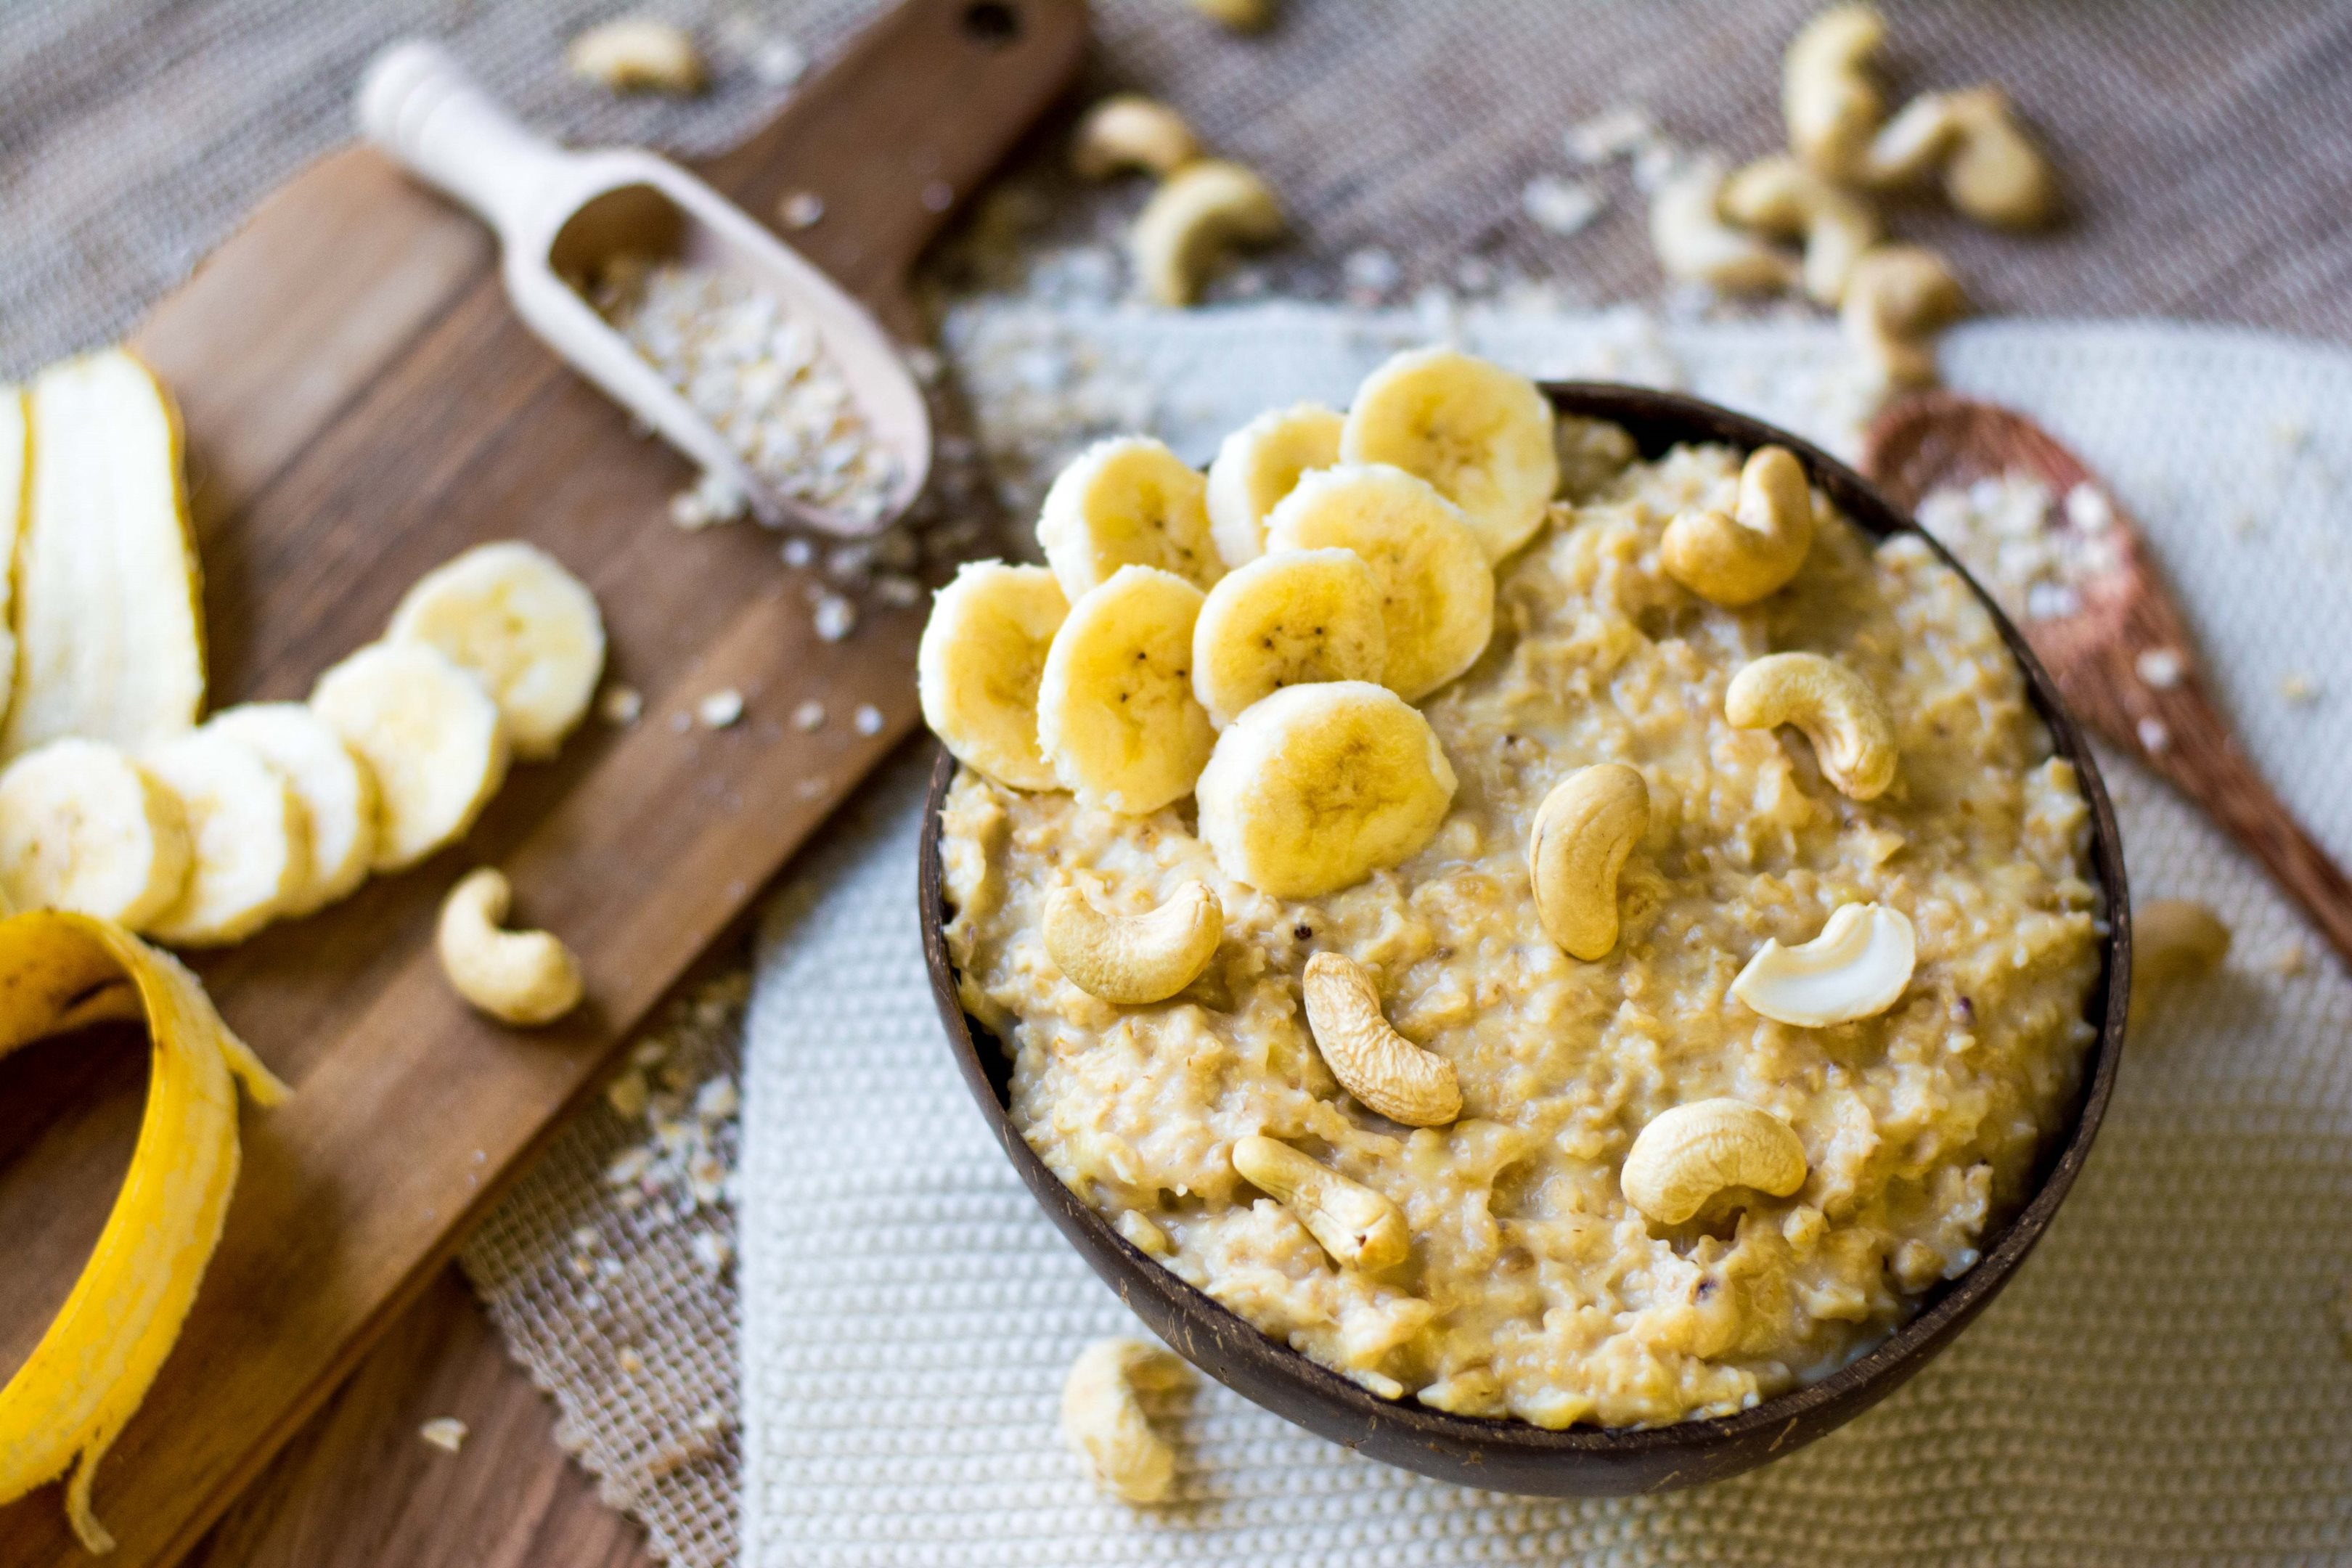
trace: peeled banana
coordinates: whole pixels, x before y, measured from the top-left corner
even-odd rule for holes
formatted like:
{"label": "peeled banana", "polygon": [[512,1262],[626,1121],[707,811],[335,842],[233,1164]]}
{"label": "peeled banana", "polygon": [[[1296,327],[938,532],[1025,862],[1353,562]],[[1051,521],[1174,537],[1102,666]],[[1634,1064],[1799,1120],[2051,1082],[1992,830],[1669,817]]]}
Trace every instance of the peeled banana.
{"label": "peeled banana", "polygon": [[1052,642],[1068,613],[1068,602],[1051,570],[987,561],[967,563],[937,595],[918,649],[919,692],[927,724],[961,762],[1013,788],[1046,791],[1062,787],[1053,766],[1039,748],[1037,719],[1039,685]]}
{"label": "peeled banana", "polygon": [[1346,681],[1289,687],[1255,704],[1222,732],[1196,786],[1200,833],[1226,875],[1278,899],[1310,898],[1338,890],[1409,858],[1429,841],[1445,816],[1458,781],[1436,736],[1422,714],[1387,688],[1365,682]]}
{"label": "peeled banana", "polygon": [[1465,671],[1482,653],[1492,635],[1495,586],[1486,556],[1460,512],[1427,482],[1391,466],[1344,466],[1308,473],[1269,517],[1266,538],[1268,552],[1335,547],[1351,550],[1365,561],[1381,586],[1386,647],[1381,681],[1408,701],[1417,700]]}
{"label": "peeled banana", "polygon": [[177,1337],[220,1235],[240,1160],[234,1077],[258,1104],[276,1104],[288,1091],[228,1029],[191,973],[115,924],[73,913],[42,910],[0,920],[0,1054],[91,1016],[90,1000],[135,998],[148,1023],[152,1065],[136,1151],[86,1269],[47,1331],[0,1392],[0,1506],[73,1469],[64,1499],[72,1528],[88,1551],[102,1553],[114,1544],[91,1510],[91,1481],[98,1464],[143,1398]]}
{"label": "peeled banana", "polygon": [[478,679],[499,707],[515,755],[525,761],[550,758],[585,713],[604,668],[606,638],[596,600],[589,589],[551,555],[526,542],[502,541],[472,547],[418,579],[396,606],[386,635],[388,641],[428,643]]}
{"label": "peeled banana", "polygon": [[381,641],[359,649],[320,677],[309,705],[368,765],[378,784],[381,816],[373,865],[378,871],[404,868],[463,836],[505,778],[511,752],[500,709],[473,677],[429,644]]}
{"label": "peeled banana", "polygon": [[1339,414],[1318,404],[1303,403],[1261,415],[1224,438],[1207,473],[1206,503],[1213,542],[1225,566],[1238,568],[1264,553],[1265,519],[1307,471],[1337,464],[1343,420]]}
{"label": "peeled banana", "polygon": [[1048,563],[1073,605],[1127,564],[1158,568],[1205,589],[1224,570],[1210,531],[1203,478],[1161,442],[1138,436],[1097,442],[1064,468],[1049,489],[1037,522],[1037,536]]}
{"label": "peeled banana", "polygon": [[1076,604],[1050,643],[1036,700],[1038,739],[1060,782],[1087,805],[1130,815],[1152,812],[1191,792],[1214,742],[1214,731],[1190,683],[1194,628],[1204,598],[1199,588],[1171,572],[1129,564]]}
{"label": "peeled banana", "polygon": [[12,910],[55,908],[141,928],[180,900],[192,861],[191,838],[180,798],[153,773],[110,742],[69,737],[52,741],[16,758],[0,772],[0,888]]}
{"label": "peeled banana", "polygon": [[1220,729],[1262,698],[1281,688],[1318,681],[1381,679],[1387,652],[1381,585],[1362,558],[1350,549],[1291,550],[1258,558],[1227,574],[1207,594],[1193,637],[1192,679],[1194,694]]}
{"label": "peeled banana", "polygon": [[1492,563],[1523,545],[1539,526],[1559,483],[1553,409],[1535,383],[1490,362],[1442,347],[1412,351],[1393,356],[1362,383],[1346,417],[1340,441],[1340,460],[1351,464],[1387,463],[1425,479],[1460,510]]}

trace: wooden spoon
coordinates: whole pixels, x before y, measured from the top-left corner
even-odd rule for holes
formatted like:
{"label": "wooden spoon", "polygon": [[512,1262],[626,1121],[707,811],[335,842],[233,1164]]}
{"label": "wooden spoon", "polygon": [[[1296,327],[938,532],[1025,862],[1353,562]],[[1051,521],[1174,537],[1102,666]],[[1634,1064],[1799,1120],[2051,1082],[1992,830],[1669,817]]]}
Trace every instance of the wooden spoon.
{"label": "wooden spoon", "polygon": [[[2068,584],[2075,592],[2020,618],[2020,627],[2076,715],[2108,741],[2132,752],[2189,797],[2268,868],[2341,955],[2352,962],[2352,883],[2261,778],[2210,695],[2183,618],[2148,558],[2136,523],[2079,458],[2029,418],[2004,408],[1948,392],[1910,396],[1882,414],[1866,434],[1861,467],[1899,507],[1914,510],[1929,491],[2015,473],[2032,476],[2063,500],[2083,485],[2106,503],[2081,509],[2105,518],[2098,567]],[[2077,529],[2074,507],[2053,506],[2046,527]]]}

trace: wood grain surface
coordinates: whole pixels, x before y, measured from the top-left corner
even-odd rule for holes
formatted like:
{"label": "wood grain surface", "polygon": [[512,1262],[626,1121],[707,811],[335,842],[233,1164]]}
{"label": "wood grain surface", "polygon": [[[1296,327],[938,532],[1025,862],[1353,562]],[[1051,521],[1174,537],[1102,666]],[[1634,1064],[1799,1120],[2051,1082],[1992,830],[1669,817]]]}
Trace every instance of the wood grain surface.
{"label": "wood grain surface", "polygon": [[[596,590],[614,649],[607,676],[645,694],[645,718],[623,731],[591,722],[552,763],[519,769],[466,843],[315,918],[281,926],[199,965],[226,1018],[298,1092],[284,1109],[244,1115],[245,1165],[224,1238],[178,1348],[98,1475],[95,1507],[122,1544],[116,1563],[167,1562],[184,1552],[447,1256],[460,1232],[594,1081],[616,1046],[858,779],[915,721],[911,658],[921,611],[866,605],[855,637],[827,644],[811,630],[805,580],[780,564],[773,535],[748,526],[683,535],[666,521],[666,500],[693,477],[523,331],[507,308],[486,234],[362,149],[317,163],[271,200],[132,337],[182,399],[211,642],[212,703],[302,696],[325,667],[376,636],[408,583],[472,542],[522,537],[551,550]],[[744,148],[705,171],[761,218],[785,189],[820,190],[828,215],[793,240],[901,331],[914,325],[905,276],[935,226],[1071,79],[1084,41],[1080,0],[912,0],[878,22]],[[0,1357],[19,1360],[66,1294],[118,1186],[142,1090],[137,1047],[116,1029],[18,1054],[0,1081],[0,1224],[12,1260],[0,1274]],[[429,951],[434,909],[455,876],[477,862],[507,869],[522,915],[556,928],[583,957],[588,1002],[556,1027],[519,1035],[476,1018],[449,992]],[[78,1560],[53,1488],[0,1515],[0,1565]],[[715,732],[690,721],[698,699],[726,687],[743,694],[743,721]],[[786,716],[814,699],[833,717],[813,735],[792,731]],[[869,734],[849,722],[863,705],[881,715]]]}

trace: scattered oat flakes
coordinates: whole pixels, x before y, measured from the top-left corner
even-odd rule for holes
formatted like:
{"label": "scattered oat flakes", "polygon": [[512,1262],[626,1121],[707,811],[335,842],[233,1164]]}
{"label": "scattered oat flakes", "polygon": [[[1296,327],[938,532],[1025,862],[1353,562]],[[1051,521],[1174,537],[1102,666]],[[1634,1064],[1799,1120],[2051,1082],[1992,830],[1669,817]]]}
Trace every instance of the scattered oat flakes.
{"label": "scattered oat flakes", "polygon": [[813,731],[822,727],[826,718],[826,710],[822,703],[814,700],[802,702],[793,711],[791,721],[794,729],[805,732]]}
{"label": "scattered oat flakes", "polygon": [[2300,938],[2290,938],[2273,953],[2270,965],[2275,973],[2284,978],[2295,978],[2305,973],[2310,966],[2309,950]]}
{"label": "scattered oat flakes", "polygon": [[2186,660],[2179,650],[2168,647],[2145,650],[2138,655],[2135,662],[2135,670],[2140,679],[2153,689],[2168,689],[2178,685],[2186,671]]}
{"label": "scattered oat flakes", "polygon": [[418,1436],[425,1443],[452,1454],[459,1452],[470,1430],[465,1422],[457,1418],[445,1416],[428,1420],[419,1427]]}
{"label": "scattered oat flakes", "polygon": [[2144,750],[2152,754],[2161,753],[2169,747],[2171,738],[2168,727],[2153,717],[2143,717],[2136,724],[2136,733]]}
{"label": "scattered oat flakes", "polygon": [[853,716],[853,726],[858,734],[867,736],[878,734],[885,726],[885,720],[879,710],[870,704],[861,704],[855,710]]}
{"label": "scattered oat flakes", "polygon": [[715,730],[727,728],[735,724],[743,717],[744,700],[740,691],[731,687],[716,690],[703,697],[697,705],[696,717],[705,727]]}
{"label": "scattered oat flakes", "polygon": [[2292,705],[2304,706],[2315,702],[2320,695],[2320,689],[2316,682],[2308,675],[2301,672],[2291,672],[2281,678],[2278,686],[2279,694],[2284,700]]}
{"label": "scattered oat flakes", "polygon": [[655,1155],[652,1149],[641,1146],[625,1151],[608,1165],[604,1178],[607,1184],[617,1187],[627,1186],[639,1181],[652,1166]]}
{"label": "scattered oat flakes", "polygon": [[786,37],[777,36],[764,39],[751,50],[750,64],[753,75],[763,86],[775,87],[789,86],[805,73],[808,64],[808,55],[795,41]]}
{"label": "scattered oat flakes", "polygon": [[716,1406],[707,1406],[694,1416],[691,1424],[696,1431],[708,1435],[714,1435],[725,1429],[730,1423],[726,1412]]}
{"label": "scattered oat flakes", "polygon": [[623,1346],[615,1354],[615,1365],[624,1375],[633,1379],[643,1376],[647,1370],[645,1357],[635,1346]]}
{"label": "scattered oat flakes", "polygon": [[902,573],[885,573],[875,581],[874,591],[877,598],[885,605],[897,608],[911,608],[919,604],[923,596],[922,584],[917,579]]}
{"label": "scattered oat flakes", "polygon": [[732,1077],[723,1076],[710,1079],[701,1086],[692,1103],[696,1118],[706,1122],[728,1118],[736,1114],[740,1105],[740,1093]]}
{"label": "scattered oat flakes", "polygon": [[712,1275],[723,1273],[731,1259],[732,1245],[729,1238],[714,1231],[697,1232],[688,1247],[696,1261]]}
{"label": "scattered oat flakes", "polygon": [[857,617],[856,606],[841,595],[827,594],[817,599],[813,613],[814,628],[820,638],[827,642],[839,642],[846,638],[856,628]]}
{"label": "scattered oat flakes", "polygon": [[607,689],[600,704],[600,714],[605,722],[617,728],[625,728],[635,724],[642,714],[644,704],[642,694],[634,688],[626,685],[616,685]]}
{"label": "scattered oat flakes", "polygon": [[815,554],[814,545],[804,537],[795,535],[786,539],[781,547],[780,553],[784,564],[793,569],[805,569],[813,563]]}
{"label": "scattered oat flakes", "polygon": [[747,510],[747,499],[731,479],[716,471],[706,471],[692,487],[673,496],[667,508],[671,521],[682,529],[695,530],[740,519]]}
{"label": "scattered oat flakes", "polygon": [[825,211],[825,205],[822,197],[812,192],[803,190],[791,193],[779,205],[779,216],[788,228],[797,231],[812,227],[821,220]]}
{"label": "scattered oat flakes", "polygon": [[1602,163],[1633,153],[1656,137],[1655,129],[1644,109],[1620,105],[1570,127],[1563,138],[1566,153],[1575,163],[1587,165]]}
{"label": "scattered oat flakes", "polygon": [[630,1068],[614,1077],[606,1086],[604,1093],[608,1105],[624,1118],[634,1119],[645,1111],[649,1094],[648,1086],[642,1071],[635,1068]]}
{"label": "scattered oat flakes", "polygon": [[1580,232],[1600,215],[1606,204],[1601,195],[1590,184],[1544,174],[1529,181],[1521,192],[1521,205],[1528,217],[1539,227],[1555,236],[1567,237]]}

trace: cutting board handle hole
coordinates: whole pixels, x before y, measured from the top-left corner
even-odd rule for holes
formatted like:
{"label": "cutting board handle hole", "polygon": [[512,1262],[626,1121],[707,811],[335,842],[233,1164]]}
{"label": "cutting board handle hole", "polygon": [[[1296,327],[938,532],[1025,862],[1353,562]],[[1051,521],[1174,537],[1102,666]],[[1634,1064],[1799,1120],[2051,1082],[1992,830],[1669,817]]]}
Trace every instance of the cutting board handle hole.
{"label": "cutting board handle hole", "polygon": [[961,17],[961,26],[967,36],[991,48],[1002,48],[1016,41],[1024,29],[1018,7],[1003,0],[979,0],[964,8]]}

